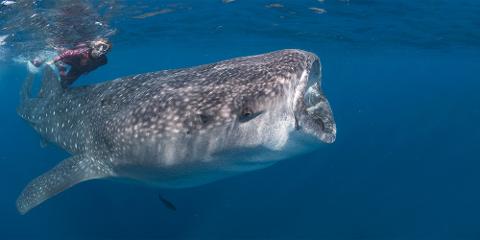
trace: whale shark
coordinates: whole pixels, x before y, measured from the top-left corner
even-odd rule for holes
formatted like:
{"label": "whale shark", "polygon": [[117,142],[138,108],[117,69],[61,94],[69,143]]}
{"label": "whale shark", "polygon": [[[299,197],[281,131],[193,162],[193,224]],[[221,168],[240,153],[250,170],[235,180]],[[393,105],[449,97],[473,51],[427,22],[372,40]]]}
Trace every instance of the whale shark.
{"label": "whale shark", "polygon": [[336,126],[330,105],[321,88],[321,62],[315,54],[303,50],[287,49],[258,55],[236,58],[193,67],[133,75],[95,84],[64,89],[60,85],[58,74],[48,66],[44,69],[41,87],[36,95],[32,95],[33,75],[28,75],[20,92],[21,100],[16,112],[46,141],[58,146],[71,154],[52,169],[28,183],[16,201],[17,210],[23,214],[50,198],[81,182],[96,179],[117,179],[123,181],[141,182],[159,188],[183,188],[197,186],[242,173],[267,167],[281,160],[316,150],[324,143],[334,143],[336,136]]}

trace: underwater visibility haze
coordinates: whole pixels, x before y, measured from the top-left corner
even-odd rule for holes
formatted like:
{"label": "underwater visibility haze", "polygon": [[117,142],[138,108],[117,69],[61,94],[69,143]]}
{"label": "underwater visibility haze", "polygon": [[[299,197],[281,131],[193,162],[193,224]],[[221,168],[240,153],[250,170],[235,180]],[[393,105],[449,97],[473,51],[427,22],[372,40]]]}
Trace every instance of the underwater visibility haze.
{"label": "underwater visibility haze", "polygon": [[[344,0],[254,1],[241,0],[171,1],[87,0],[33,1],[20,0],[0,2],[0,83],[1,97],[0,208],[0,239],[476,239],[480,238],[479,174],[480,110],[480,2],[472,0],[449,1],[445,0],[410,1]],[[93,64],[79,62],[87,71],[70,86],[60,84],[58,75],[76,73],[75,62],[58,66],[59,53],[83,54],[82,49],[98,47],[109,58]]]}

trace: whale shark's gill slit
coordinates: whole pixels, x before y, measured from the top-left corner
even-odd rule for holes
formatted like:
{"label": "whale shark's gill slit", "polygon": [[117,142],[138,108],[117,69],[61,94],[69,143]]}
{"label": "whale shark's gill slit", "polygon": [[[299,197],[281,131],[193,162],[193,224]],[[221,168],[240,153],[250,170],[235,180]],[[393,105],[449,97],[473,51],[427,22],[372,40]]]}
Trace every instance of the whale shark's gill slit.
{"label": "whale shark's gill slit", "polygon": [[299,121],[297,116],[294,116],[295,122],[295,130],[297,131],[301,130],[301,126],[299,125]]}

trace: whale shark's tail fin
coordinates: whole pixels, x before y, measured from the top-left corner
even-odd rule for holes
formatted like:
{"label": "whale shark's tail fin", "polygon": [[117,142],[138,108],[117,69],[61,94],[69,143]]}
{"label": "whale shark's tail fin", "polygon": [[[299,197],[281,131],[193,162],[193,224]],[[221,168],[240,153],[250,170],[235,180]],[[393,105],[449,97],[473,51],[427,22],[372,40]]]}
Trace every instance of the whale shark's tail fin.
{"label": "whale shark's tail fin", "polygon": [[21,103],[22,103],[28,100],[31,96],[32,87],[35,76],[36,75],[32,74],[29,73],[24,81],[20,91],[20,97]]}
{"label": "whale shark's tail fin", "polygon": [[17,108],[17,112],[22,118],[27,119],[28,119],[28,115],[30,114],[32,109],[36,104],[37,101],[33,98],[32,98],[31,94],[33,83],[35,78],[34,74],[29,73],[24,81],[20,91],[20,103],[18,107]]}
{"label": "whale shark's tail fin", "polygon": [[44,97],[49,97],[61,94],[63,91],[58,76],[51,66],[47,65],[45,68],[42,83],[39,94],[39,97],[43,98]]}
{"label": "whale shark's tail fin", "polygon": [[102,178],[112,176],[112,172],[109,167],[106,166],[100,162],[84,155],[77,155],[66,159],[49,171],[33,180],[27,185],[18,198],[16,204],[18,211],[22,214],[24,214],[44,201],[69,188],[78,183],[88,180]]}
{"label": "whale shark's tail fin", "polygon": [[32,90],[35,77],[35,74],[29,73],[24,81],[20,91],[20,103],[17,109],[18,114],[24,119],[28,119],[28,115],[31,114],[32,109],[37,105],[40,99],[47,97],[51,97],[56,95],[60,95],[63,91],[59,81],[58,76],[52,68],[52,67],[48,65],[45,67],[42,85],[37,98],[32,95]]}

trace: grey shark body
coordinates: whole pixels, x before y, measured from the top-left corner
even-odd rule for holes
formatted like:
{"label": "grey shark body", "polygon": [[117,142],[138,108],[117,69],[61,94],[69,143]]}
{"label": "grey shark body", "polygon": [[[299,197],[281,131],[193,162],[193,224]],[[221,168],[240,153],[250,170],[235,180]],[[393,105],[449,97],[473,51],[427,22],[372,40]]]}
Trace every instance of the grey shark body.
{"label": "grey shark body", "polygon": [[155,72],[125,77],[94,85],[62,90],[57,77],[48,67],[45,71],[42,86],[38,97],[30,97],[32,78],[27,78],[21,93],[22,99],[18,112],[43,138],[70,152],[72,156],[29,183],[17,199],[17,209],[23,214],[49,198],[82,181],[103,178],[120,178],[134,180],[161,187],[189,187],[203,184],[240,173],[263,168],[283,159],[318,148],[320,141],[330,143],[335,140],[336,129],[329,103],[320,88],[320,63],[318,57],[311,53],[299,50],[283,50],[265,54],[238,58],[191,68]]}

